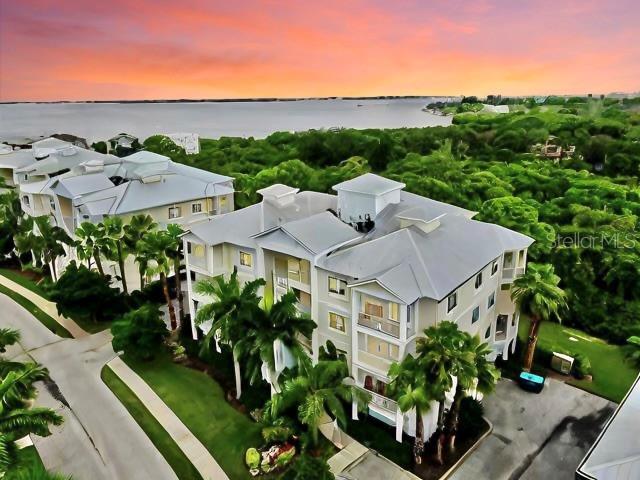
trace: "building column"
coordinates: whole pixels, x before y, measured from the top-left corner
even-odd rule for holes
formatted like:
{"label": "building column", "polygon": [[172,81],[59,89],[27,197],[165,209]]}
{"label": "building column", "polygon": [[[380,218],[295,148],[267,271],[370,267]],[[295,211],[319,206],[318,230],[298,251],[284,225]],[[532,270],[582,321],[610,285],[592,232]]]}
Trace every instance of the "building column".
{"label": "building column", "polygon": [[189,309],[191,328],[192,338],[197,341],[197,332],[195,324],[195,306],[192,299],[192,285],[190,268],[189,263],[189,256],[187,246],[187,240],[183,237],[183,247],[185,266],[187,285],[187,301]]}
{"label": "building column", "polygon": [[402,443],[403,432],[404,420],[404,416],[402,412],[400,411],[399,407],[397,407],[396,414],[396,432],[395,430],[396,437],[396,441]]}
{"label": "building column", "polygon": [[358,407],[357,402],[356,400],[352,400],[352,420],[357,420],[359,419],[358,414]]}
{"label": "building column", "polygon": [[310,283],[311,305],[311,318],[316,324],[316,328],[313,330],[311,339],[312,343],[312,361],[315,365],[318,361],[320,344],[319,346],[319,340],[318,325],[320,325],[318,299],[319,294],[318,287],[318,272],[315,266],[315,259],[312,259],[310,267]]}
{"label": "building column", "polygon": [[351,371],[354,378],[356,373],[355,363],[358,357],[358,332],[357,328],[358,316],[360,309],[360,294],[355,289],[351,289],[351,341],[352,345],[351,358]]}

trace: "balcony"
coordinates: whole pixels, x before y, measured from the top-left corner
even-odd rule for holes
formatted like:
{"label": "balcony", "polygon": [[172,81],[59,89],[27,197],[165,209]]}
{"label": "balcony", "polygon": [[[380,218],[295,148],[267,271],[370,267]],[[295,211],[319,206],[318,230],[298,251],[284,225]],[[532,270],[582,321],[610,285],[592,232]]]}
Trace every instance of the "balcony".
{"label": "balcony", "polygon": [[358,325],[382,332],[392,336],[395,338],[400,338],[400,322],[393,320],[375,316],[360,312],[358,318]]}
{"label": "balcony", "polygon": [[397,411],[397,402],[384,396],[372,391],[368,389],[363,388],[361,389],[371,396],[370,404],[374,405],[390,413],[395,415]]}
{"label": "balcony", "polygon": [[357,358],[360,363],[367,366],[375,369],[386,374],[388,370],[392,363],[399,360],[389,357],[384,357],[373,354],[359,349],[357,352]]}
{"label": "balcony", "polygon": [[509,267],[503,268],[502,277],[502,282],[510,282],[524,274],[525,268],[524,266],[520,267]]}

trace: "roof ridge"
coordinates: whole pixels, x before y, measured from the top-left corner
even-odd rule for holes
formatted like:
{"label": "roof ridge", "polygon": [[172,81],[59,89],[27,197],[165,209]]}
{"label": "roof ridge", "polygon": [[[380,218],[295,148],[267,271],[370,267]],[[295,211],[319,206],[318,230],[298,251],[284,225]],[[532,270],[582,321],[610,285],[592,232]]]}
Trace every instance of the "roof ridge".
{"label": "roof ridge", "polygon": [[[401,229],[406,231],[409,238],[416,254],[422,266],[427,281],[433,292],[437,292],[437,289],[433,281],[427,268],[423,257],[412,235],[411,236],[412,231],[408,230],[413,226],[411,226]],[[416,276],[416,280],[419,286],[421,285]]]}

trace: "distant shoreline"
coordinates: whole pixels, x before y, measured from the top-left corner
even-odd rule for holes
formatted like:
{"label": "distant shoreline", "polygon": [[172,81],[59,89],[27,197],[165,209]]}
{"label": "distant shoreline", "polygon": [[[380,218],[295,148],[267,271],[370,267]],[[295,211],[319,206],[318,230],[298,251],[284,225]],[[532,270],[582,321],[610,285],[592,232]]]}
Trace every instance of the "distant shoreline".
{"label": "distant shoreline", "polygon": [[387,96],[358,96],[312,97],[299,97],[283,98],[275,97],[253,98],[205,99],[162,99],[146,100],[142,99],[132,100],[69,100],[47,101],[1,101],[0,105],[25,104],[136,104],[159,103],[228,103],[251,102],[285,102],[306,101],[313,100],[317,101],[330,100],[345,100],[349,101],[356,100],[388,100],[434,98],[456,98],[456,96],[436,95],[406,95],[396,96],[391,95]]}

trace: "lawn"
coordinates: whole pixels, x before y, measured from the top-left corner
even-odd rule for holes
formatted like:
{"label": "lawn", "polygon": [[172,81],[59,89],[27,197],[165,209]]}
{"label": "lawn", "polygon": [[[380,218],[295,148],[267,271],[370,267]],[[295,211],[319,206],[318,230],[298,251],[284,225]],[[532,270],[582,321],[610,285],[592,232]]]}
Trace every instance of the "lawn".
{"label": "lawn", "polygon": [[0,293],[5,294],[28,311],[46,327],[54,333],[61,337],[67,338],[71,338],[71,334],[54,319],[31,302],[20,295],[0,284]]}
{"label": "lawn", "polygon": [[47,294],[40,284],[35,281],[32,277],[33,274],[14,269],[0,268],[0,275],[1,275],[28,289],[41,296],[47,299]]}
{"label": "lawn", "polygon": [[[621,346],[609,344],[602,340],[575,329],[570,328],[554,322],[544,322],[541,326],[538,345],[551,350],[565,350],[586,355],[591,361],[593,381],[587,381],[574,379],[568,380],[568,383],[595,394],[616,402],[620,402],[638,375],[638,371],[625,361]],[[519,329],[519,340],[524,343],[528,334],[529,321],[523,317],[520,322]]]}
{"label": "lawn", "polygon": [[258,447],[263,443],[260,432],[260,427],[247,416],[237,411],[226,401],[222,388],[206,374],[174,363],[165,355],[151,362],[142,362],[123,356],[124,361],[142,377],[204,445],[231,479],[247,479],[251,477],[244,463],[245,450],[250,447]]}
{"label": "lawn", "polygon": [[18,456],[16,465],[8,470],[4,478],[8,480],[12,479],[15,476],[22,474],[26,472],[31,472],[37,469],[44,469],[44,466],[38,453],[35,447],[32,445],[18,450],[17,455]]}
{"label": "lawn", "polygon": [[129,388],[125,385],[109,367],[105,366],[102,370],[101,377],[104,382],[112,391],[133,417],[166,460],[179,478],[186,480],[202,480],[202,477],[190,461],[179,448],[176,443]]}

